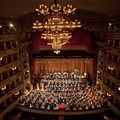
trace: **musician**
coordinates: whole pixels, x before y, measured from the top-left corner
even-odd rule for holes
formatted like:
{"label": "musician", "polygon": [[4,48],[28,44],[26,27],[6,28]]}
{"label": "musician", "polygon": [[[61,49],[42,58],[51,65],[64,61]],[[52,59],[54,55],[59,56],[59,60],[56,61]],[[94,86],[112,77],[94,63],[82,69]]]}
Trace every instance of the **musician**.
{"label": "musician", "polygon": [[81,76],[81,72],[77,69],[75,69],[74,76],[75,81],[76,79],[79,80],[80,80]]}
{"label": "musician", "polygon": [[72,72],[70,74],[70,79],[74,80],[74,74],[76,73]]}

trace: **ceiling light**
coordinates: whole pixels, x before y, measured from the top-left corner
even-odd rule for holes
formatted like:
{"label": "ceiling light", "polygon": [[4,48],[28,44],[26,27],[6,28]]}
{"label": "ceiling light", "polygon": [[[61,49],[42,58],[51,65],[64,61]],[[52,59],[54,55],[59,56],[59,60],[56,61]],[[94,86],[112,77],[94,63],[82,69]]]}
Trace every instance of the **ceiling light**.
{"label": "ceiling light", "polygon": [[58,4],[57,5],[57,0],[55,0],[53,5],[49,8],[45,5],[43,5],[43,4],[38,7],[40,8],[35,10],[38,12],[38,16],[39,15],[43,14],[45,16],[43,20],[43,22],[39,22],[38,20],[34,23],[33,24],[33,29],[42,30],[42,34],[41,38],[46,39],[49,41],[48,44],[49,45],[53,46],[52,47],[55,51],[57,50],[59,51],[62,47],[63,45],[67,43],[70,38],[72,37],[71,32],[74,28],[81,27],[81,23],[79,21],[75,20],[76,21],[71,21],[69,17],[67,16],[70,14],[74,14],[74,12],[76,9],[77,8],[73,8],[72,5],[63,6],[63,7]]}

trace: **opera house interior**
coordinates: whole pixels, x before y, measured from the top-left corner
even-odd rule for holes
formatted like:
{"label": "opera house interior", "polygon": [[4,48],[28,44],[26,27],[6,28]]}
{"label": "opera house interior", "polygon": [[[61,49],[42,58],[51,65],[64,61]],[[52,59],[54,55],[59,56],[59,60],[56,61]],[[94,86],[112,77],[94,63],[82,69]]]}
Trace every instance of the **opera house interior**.
{"label": "opera house interior", "polygon": [[120,0],[47,0],[0,0],[0,120],[120,120]]}

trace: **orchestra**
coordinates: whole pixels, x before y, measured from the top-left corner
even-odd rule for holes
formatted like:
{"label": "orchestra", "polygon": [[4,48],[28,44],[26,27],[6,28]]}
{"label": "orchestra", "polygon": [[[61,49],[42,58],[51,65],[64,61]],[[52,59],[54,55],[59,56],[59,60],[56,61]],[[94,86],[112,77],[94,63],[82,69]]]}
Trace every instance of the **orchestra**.
{"label": "orchestra", "polygon": [[82,77],[87,77],[83,74],[85,73],[78,72],[80,71],[78,69],[74,69],[76,70],[72,72],[65,72],[67,71],[63,72],[45,72],[45,74],[43,76],[44,79],[51,80],[57,80],[55,79],[60,80],[68,80],[69,79],[74,80],[78,79],[78,80]]}
{"label": "orchestra", "polygon": [[[41,77],[41,73],[37,75],[37,82],[38,80],[37,86],[38,84],[37,89],[34,89],[30,91],[27,95],[22,96],[19,100],[19,104],[20,106],[24,106],[30,108],[42,109],[53,110],[62,110],[60,109],[67,110],[84,110],[101,108],[102,107],[107,106],[108,102],[107,98],[97,89],[95,85],[91,84],[92,85],[87,84],[90,82],[88,82],[91,77],[88,73],[83,73],[77,69],[73,70],[75,71],[69,72],[55,72],[44,72]],[[40,82],[39,80],[40,77]],[[46,83],[45,81],[46,79]]]}
{"label": "orchestra", "polygon": [[28,95],[24,96],[22,96],[19,100],[19,104],[20,106],[24,106],[30,108],[54,110],[59,110],[61,108],[61,104],[65,110],[82,110],[95,109],[107,106],[108,101],[104,94],[103,96],[100,91],[95,88],[97,87],[93,86],[87,86],[86,89],[77,91],[64,91],[58,92],[53,90],[51,91],[43,90],[45,91],[36,90],[36,89],[31,91]]}

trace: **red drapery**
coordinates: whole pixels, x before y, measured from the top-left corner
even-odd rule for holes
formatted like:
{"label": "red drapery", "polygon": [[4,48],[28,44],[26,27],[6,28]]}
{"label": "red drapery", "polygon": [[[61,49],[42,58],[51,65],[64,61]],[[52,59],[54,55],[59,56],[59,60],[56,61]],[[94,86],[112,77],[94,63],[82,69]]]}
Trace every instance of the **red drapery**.
{"label": "red drapery", "polygon": [[[82,28],[78,28],[80,29],[74,29],[76,30],[72,31],[72,38],[68,41],[71,42],[66,44],[61,48],[70,48],[71,45],[73,47],[71,48],[75,48],[77,47],[84,50],[94,50],[95,48],[94,39],[95,39],[92,32],[89,31]],[[32,40],[31,49],[39,50],[43,48],[50,48],[52,47],[47,45],[48,40],[45,40],[41,38],[41,32],[35,32],[37,33],[33,33],[31,39]]]}

